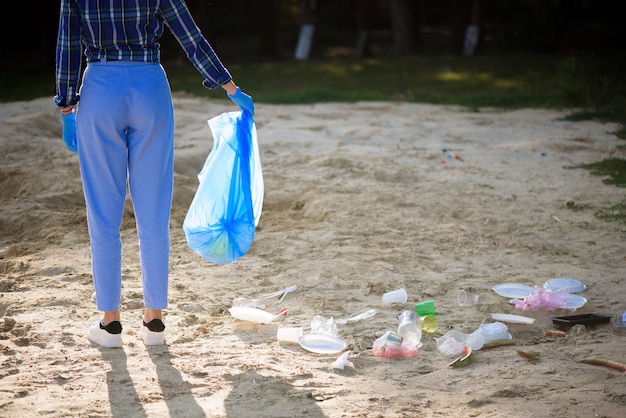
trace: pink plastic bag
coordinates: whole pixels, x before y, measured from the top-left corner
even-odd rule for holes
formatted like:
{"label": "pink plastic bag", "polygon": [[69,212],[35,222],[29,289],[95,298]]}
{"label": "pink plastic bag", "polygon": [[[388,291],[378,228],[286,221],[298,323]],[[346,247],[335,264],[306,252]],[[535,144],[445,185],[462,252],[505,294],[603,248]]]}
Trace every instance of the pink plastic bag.
{"label": "pink plastic bag", "polygon": [[559,308],[566,308],[568,291],[567,289],[561,289],[554,291],[540,287],[535,287],[529,296],[522,300],[516,299],[512,299],[511,301],[517,309],[534,312],[540,309],[545,309],[549,311],[552,311]]}
{"label": "pink plastic bag", "polygon": [[378,357],[391,358],[406,358],[415,356],[418,354],[418,350],[421,345],[420,341],[416,343],[409,340],[404,340],[396,334],[391,331],[387,331],[384,335],[380,337],[374,342],[372,350],[374,355]]}

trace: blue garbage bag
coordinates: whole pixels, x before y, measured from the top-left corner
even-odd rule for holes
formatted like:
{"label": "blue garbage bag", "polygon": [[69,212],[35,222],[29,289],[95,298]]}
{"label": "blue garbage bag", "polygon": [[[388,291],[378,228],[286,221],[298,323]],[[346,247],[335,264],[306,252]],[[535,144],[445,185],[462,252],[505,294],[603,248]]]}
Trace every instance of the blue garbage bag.
{"label": "blue garbage bag", "polygon": [[213,147],[198,177],[200,183],[182,226],[190,248],[211,263],[220,264],[231,263],[242,257],[248,250],[252,244],[261,213],[263,200],[264,186],[255,125],[252,117],[248,111],[224,113],[208,121],[214,140]]}

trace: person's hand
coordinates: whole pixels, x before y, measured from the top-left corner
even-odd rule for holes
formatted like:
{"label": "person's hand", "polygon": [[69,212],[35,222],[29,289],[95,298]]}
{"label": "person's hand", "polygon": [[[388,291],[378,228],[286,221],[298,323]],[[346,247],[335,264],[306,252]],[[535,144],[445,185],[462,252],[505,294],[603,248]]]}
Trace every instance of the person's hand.
{"label": "person's hand", "polygon": [[63,124],[62,135],[63,139],[68,150],[76,154],[77,150],[76,125],[75,112],[65,113],[61,113],[62,126]]}
{"label": "person's hand", "polygon": [[237,105],[239,106],[242,111],[245,110],[249,112],[252,116],[254,113],[254,106],[252,98],[247,94],[241,91],[241,90],[238,86],[235,93],[231,95],[231,94],[227,93],[228,97]]}

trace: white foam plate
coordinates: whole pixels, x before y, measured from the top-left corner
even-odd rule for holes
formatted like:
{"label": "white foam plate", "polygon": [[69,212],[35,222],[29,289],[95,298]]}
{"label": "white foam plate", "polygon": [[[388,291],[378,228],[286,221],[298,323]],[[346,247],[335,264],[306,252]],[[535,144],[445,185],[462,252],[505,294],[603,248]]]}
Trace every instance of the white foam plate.
{"label": "white foam plate", "polygon": [[531,295],[533,287],[527,285],[512,283],[503,283],[492,286],[492,288],[498,295],[510,298],[523,299]]}
{"label": "white foam plate", "polygon": [[568,278],[554,278],[550,279],[543,283],[542,287],[547,290],[557,291],[564,288],[570,293],[576,293],[584,291],[586,287],[583,283],[577,280],[572,279]]}
{"label": "white foam plate", "polygon": [[535,319],[523,316],[500,313],[492,313],[492,319],[499,321],[522,324],[530,324],[534,323]]}
{"label": "white foam plate", "polygon": [[257,308],[243,307],[233,307],[229,309],[232,317],[240,320],[253,322],[263,324],[269,324],[273,320],[275,316],[269,312]]}
{"label": "white foam plate", "polygon": [[577,309],[585,305],[587,301],[587,299],[579,295],[570,293],[566,297],[566,304],[565,309],[567,309],[572,310]]}
{"label": "white foam plate", "polygon": [[347,348],[346,342],[334,336],[321,334],[305,334],[298,338],[299,345],[306,350],[314,353],[325,354],[332,354],[340,352]]}

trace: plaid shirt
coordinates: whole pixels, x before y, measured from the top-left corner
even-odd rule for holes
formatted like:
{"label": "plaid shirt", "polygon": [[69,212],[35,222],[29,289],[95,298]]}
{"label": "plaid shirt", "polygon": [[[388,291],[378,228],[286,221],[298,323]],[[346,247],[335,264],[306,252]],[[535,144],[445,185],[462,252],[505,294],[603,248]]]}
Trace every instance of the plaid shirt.
{"label": "plaid shirt", "polygon": [[56,56],[56,104],[62,107],[74,104],[79,100],[78,85],[81,68],[83,47],[87,62],[101,59],[160,63],[160,49],[158,41],[167,25],[180,44],[195,67],[205,79],[202,84],[208,88],[216,88],[230,81],[231,77],[209,44],[200,32],[183,0],[61,0],[60,20]]}

